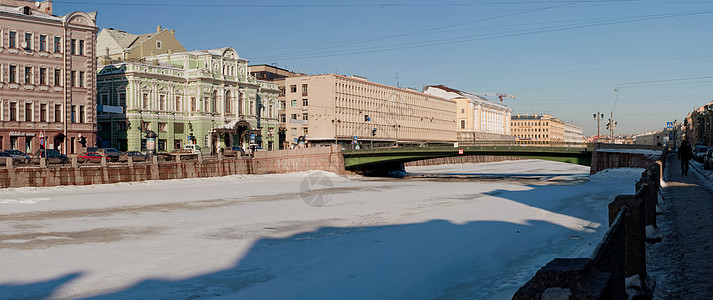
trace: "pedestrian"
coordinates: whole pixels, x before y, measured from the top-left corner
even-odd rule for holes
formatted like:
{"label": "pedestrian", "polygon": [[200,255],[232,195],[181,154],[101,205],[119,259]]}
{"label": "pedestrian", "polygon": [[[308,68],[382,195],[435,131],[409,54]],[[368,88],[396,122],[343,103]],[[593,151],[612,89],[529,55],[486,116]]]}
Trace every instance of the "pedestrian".
{"label": "pedestrian", "polygon": [[678,158],[679,158],[681,162],[681,166],[682,176],[687,176],[687,175],[689,168],[689,161],[693,156],[692,149],[690,145],[688,144],[687,140],[682,140],[681,145],[678,150]]}

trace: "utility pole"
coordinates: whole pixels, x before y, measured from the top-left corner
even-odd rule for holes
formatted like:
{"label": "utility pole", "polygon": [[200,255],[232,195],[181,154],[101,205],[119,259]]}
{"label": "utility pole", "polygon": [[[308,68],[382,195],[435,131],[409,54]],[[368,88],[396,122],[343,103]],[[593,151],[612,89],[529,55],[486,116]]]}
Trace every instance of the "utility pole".
{"label": "utility pole", "polygon": [[617,122],[613,120],[613,112],[614,111],[610,112],[610,118],[607,123],[606,127],[610,132],[610,143],[614,143],[614,130],[617,124]]}
{"label": "utility pole", "polygon": [[598,120],[597,121],[597,142],[599,142],[600,132],[600,121],[603,120],[604,116],[604,114],[598,112],[594,114],[594,119]]}

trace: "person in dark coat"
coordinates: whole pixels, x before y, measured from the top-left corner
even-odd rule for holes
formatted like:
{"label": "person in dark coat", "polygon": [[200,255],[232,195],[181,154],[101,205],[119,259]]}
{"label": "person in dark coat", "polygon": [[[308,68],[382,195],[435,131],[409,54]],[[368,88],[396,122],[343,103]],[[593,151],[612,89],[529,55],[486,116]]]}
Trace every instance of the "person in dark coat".
{"label": "person in dark coat", "polygon": [[689,168],[689,161],[693,156],[692,149],[690,145],[688,144],[687,140],[683,140],[678,150],[678,156],[681,162],[682,177],[683,176],[687,176],[687,175]]}

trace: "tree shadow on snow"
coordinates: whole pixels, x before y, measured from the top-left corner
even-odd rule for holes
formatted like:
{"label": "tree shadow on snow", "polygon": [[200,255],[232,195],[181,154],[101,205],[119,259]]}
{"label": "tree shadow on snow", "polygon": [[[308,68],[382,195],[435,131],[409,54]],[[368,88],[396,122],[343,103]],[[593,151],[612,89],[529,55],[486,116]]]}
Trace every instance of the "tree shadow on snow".
{"label": "tree shadow on snow", "polygon": [[67,275],[61,276],[54,279],[27,284],[11,284],[13,283],[0,284],[0,299],[44,299],[49,297],[62,286],[81,276],[83,273],[72,273]]}

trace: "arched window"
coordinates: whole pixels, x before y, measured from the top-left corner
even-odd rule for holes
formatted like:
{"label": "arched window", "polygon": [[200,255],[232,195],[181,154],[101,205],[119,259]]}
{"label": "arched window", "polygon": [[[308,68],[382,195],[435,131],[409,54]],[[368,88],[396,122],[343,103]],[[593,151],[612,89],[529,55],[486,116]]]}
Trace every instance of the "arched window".
{"label": "arched window", "polygon": [[231,100],[232,102],[230,90],[229,92],[229,90],[225,92],[225,97],[224,102],[225,112],[228,113],[232,113]]}

